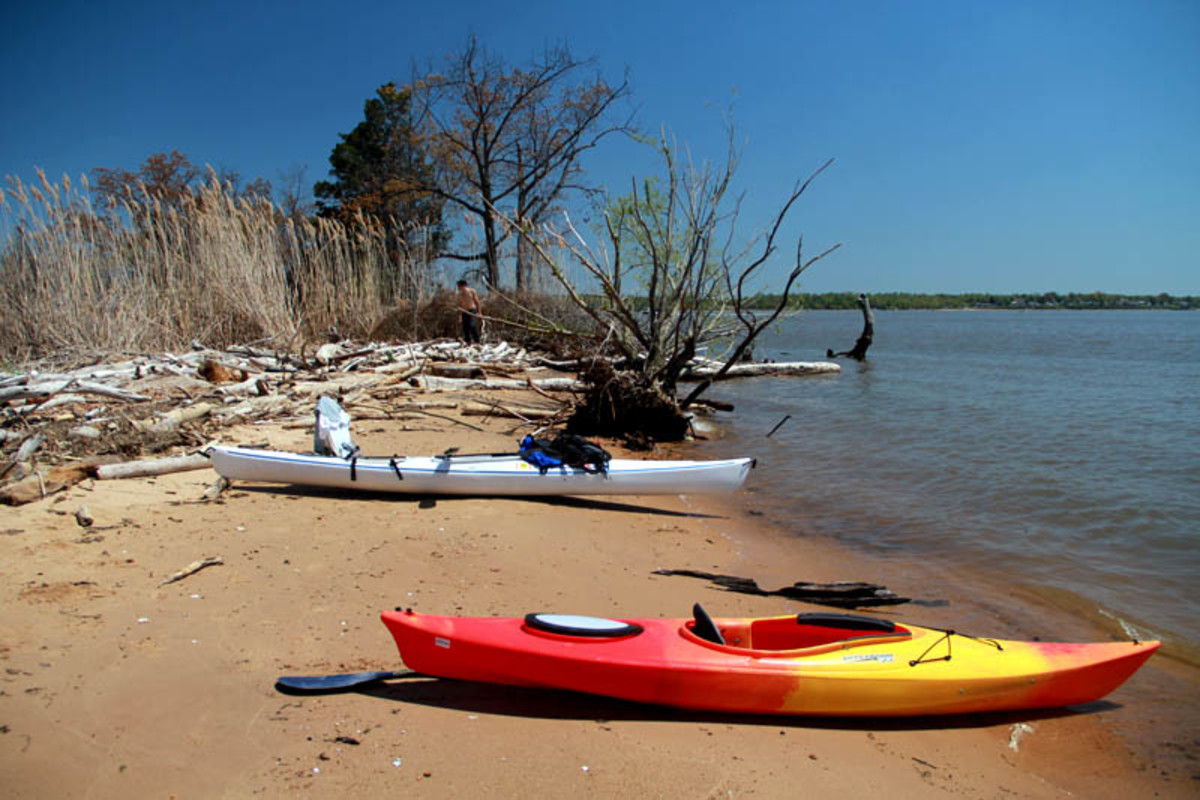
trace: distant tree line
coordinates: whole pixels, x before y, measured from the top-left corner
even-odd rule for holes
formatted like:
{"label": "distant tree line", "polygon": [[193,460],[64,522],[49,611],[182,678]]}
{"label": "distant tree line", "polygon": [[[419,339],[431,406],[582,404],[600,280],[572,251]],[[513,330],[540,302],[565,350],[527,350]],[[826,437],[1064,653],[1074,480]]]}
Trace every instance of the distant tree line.
{"label": "distant tree line", "polygon": [[[1149,295],[1132,295],[1097,292],[1083,293],[1023,293],[1017,294],[971,293],[956,294],[936,293],[932,294],[885,292],[870,295],[872,306],[879,310],[998,309],[1173,309],[1177,310],[1200,309],[1200,296],[1177,296],[1164,293]],[[789,310],[854,310],[858,308],[854,291],[823,293],[795,294],[788,300]],[[754,307],[773,307],[779,299],[778,295],[765,294],[755,298]]]}

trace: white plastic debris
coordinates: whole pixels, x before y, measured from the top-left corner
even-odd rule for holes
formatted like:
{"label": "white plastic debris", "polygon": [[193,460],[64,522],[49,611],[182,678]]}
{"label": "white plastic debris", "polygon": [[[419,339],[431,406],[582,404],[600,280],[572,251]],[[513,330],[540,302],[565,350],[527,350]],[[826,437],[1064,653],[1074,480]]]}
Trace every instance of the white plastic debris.
{"label": "white plastic debris", "polygon": [[1026,735],[1034,732],[1034,726],[1024,723],[1013,724],[1010,730],[1010,736],[1008,746],[1012,751],[1017,752],[1019,749],[1019,744],[1022,738]]}

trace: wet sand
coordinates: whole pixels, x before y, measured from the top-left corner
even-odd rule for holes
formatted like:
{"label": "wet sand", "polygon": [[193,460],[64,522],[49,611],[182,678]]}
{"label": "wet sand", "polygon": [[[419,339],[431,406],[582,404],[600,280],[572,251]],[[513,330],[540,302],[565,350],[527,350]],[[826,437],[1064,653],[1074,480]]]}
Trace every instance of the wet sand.
{"label": "wet sand", "polygon": [[[695,714],[580,695],[421,679],[398,681],[357,692],[311,697],[282,695],[273,688],[276,676],[401,668],[394,644],[378,619],[380,609],[403,606],[430,613],[509,616],[540,610],[608,616],[686,616],[697,599],[715,616],[759,616],[820,609],[789,601],[722,592],[699,580],[651,575],[655,568],[688,568],[755,577],[765,587],[800,580],[870,580],[911,595],[947,600],[947,606],[901,606],[889,616],[1015,638],[1028,634],[1030,598],[992,587],[983,603],[969,584],[948,579],[926,594],[910,583],[929,579],[924,567],[857,553],[768,525],[754,513],[754,474],[747,492],[728,497],[575,498],[558,500],[407,498],[237,484],[217,503],[196,502],[217,475],[207,470],[154,478],[82,484],[45,501],[0,512],[0,797],[273,797],[292,793],[432,796],[823,796],[838,793],[903,797],[1195,796],[1195,740],[1147,724],[1158,713],[1186,722],[1195,708],[1195,679],[1158,657],[1104,703],[1063,712],[910,720],[821,720]],[[429,424],[356,422],[355,437],[368,454],[511,450],[511,421],[471,419],[487,433],[431,418]],[[309,431],[264,425],[230,430],[222,441],[305,451],[312,440]],[[163,578],[207,555],[224,561],[165,587]],[[73,512],[85,503],[96,520],[92,528],[79,528]],[[1062,634],[1095,639],[1094,626],[1082,622]]]}

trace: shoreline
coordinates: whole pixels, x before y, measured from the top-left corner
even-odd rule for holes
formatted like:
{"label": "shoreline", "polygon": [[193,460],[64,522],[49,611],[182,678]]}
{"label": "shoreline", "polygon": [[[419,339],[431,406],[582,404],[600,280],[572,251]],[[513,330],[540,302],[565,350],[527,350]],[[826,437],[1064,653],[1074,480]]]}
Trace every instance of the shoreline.
{"label": "shoreline", "polygon": [[[788,532],[778,523],[779,504],[755,502],[763,492],[753,483],[753,474],[743,491],[735,496],[709,499],[709,504],[726,508],[730,514],[748,515],[747,552],[739,575],[758,579],[761,585],[774,588],[798,581],[865,581],[879,583],[914,602],[858,612],[935,627],[954,628],[987,637],[1068,641],[1118,641],[1130,638],[1117,616],[1107,613],[1092,600],[1066,590],[1011,581],[1006,573],[955,564],[952,568],[937,559],[900,548],[884,551],[815,531],[800,521],[797,531]],[[1100,703],[1096,723],[1118,733],[1140,770],[1158,770],[1164,777],[1195,782],[1200,778],[1195,766],[1200,759],[1200,742],[1194,738],[1195,725],[1200,719],[1200,671],[1186,645],[1166,642],[1156,655],[1124,685]],[[788,572],[782,565],[801,561],[804,566],[800,572]]]}
{"label": "shoreline", "polygon": [[[913,798],[937,790],[970,797],[1138,794],[1190,797],[1195,787],[1186,771],[1131,751],[1125,737],[1155,658],[1095,713],[1059,712],[906,720],[830,720],[704,715],[570,694],[430,680],[392,683],[361,692],[313,697],[281,696],[271,685],[278,675],[400,668],[395,646],[376,616],[381,609],[407,605],[431,613],[516,616],[537,610],[610,616],[686,616],[697,599],[715,616],[762,616],[822,609],[778,598],[723,593],[700,580],[652,575],[655,568],[690,567],[753,576],[764,585],[802,580],[872,579],[898,590],[903,555],[880,562],[812,536],[797,538],[755,516],[756,491],[718,497],[567,498],[556,500],[380,497],[237,483],[218,504],[195,502],[217,476],[208,471],[84,485],[7,513],[0,542],[0,590],[8,601],[0,625],[0,767],[8,777],[3,796],[280,796],[304,788],[319,794],[407,792],[420,796],[617,794],[691,796],[793,793],[800,780],[812,794],[852,791]],[[438,420],[421,425],[356,421],[354,434],[367,454],[441,452],[448,442],[482,452],[512,447],[511,420],[475,420],[484,434]],[[998,637],[1020,627],[1003,609],[972,608],[972,591],[946,582],[947,607],[897,607],[886,615],[937,623],[969,613],[971,627]],[[308,450],[312,433],[272,424],[233,429],[222,439]],[[222,556],[223,563],[162,587],[163,578],[202,556]],[[93,528],[78,528],[72,513],[85,502],[97,521]],[[911,564],[901,574],[923,574]]]}

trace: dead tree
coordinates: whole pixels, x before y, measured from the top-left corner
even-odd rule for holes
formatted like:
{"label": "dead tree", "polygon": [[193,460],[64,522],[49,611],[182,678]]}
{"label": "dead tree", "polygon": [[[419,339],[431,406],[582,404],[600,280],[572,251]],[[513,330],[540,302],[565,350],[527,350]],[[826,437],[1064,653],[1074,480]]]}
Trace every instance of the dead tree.
{"label": "dead tree", "polygon": [[845,356],[861,361],[865,359],[865,355],[873,340],[873,331],[874,323],[873,312],[866,294],[859,294],[857,301],[863,315],[864,325],[863,330],[852,349],[848,351],[834,353],[833,349],[827,349],[827,357],[831,358]]}
{"label": "dead tree", "polygon": [[[600,418],[612,426],[643,430],[662,440],[678,438],[688,427],[683,412],[737,364],[762,332],[785,311],[791,291],[802,272],[840,247],[836,244],[813,256],[804,256],[800,239],[794,267],[786,274],[776,305],[761,313],[752,310],[748,291],[777,250],[777,240],[786,218],[813,180],[833,162],[829,160],[802,182],[798,182],[764,235],[747,243],[735,234],[739,202],[726,201],[738,158],[731,128],[725,166],[694,165],[684,149],[682,164],[674,140],[663,135],[656,146],[665,164],[662,180],[634,181],[630,195],[610,200],[603,214],[607,246],[591,246],[567,216],[564,230],[520,228],[569,299],[593,320],[598,330],[607,332],[605,344],[618,353],[624,366],[619,374],[593,376],[595,407],[582,422],[591,424]],[[685,398],[677,398],[677,386],[689,365],[706,344],[729,342],[729,355],[715,372],[701,377]],[[584,294],[565,273],[560,253],[582,268],[592,286]],[[648,400],[653,413],[650,417],[629,415],[635,404]],[[632,284],[643,288],[644,295],[632,298],[625,289]],[[676,425],[662,426],[662,414],[675,418]],[[649,419],[655,420],[654,427],[640,428]]]}

